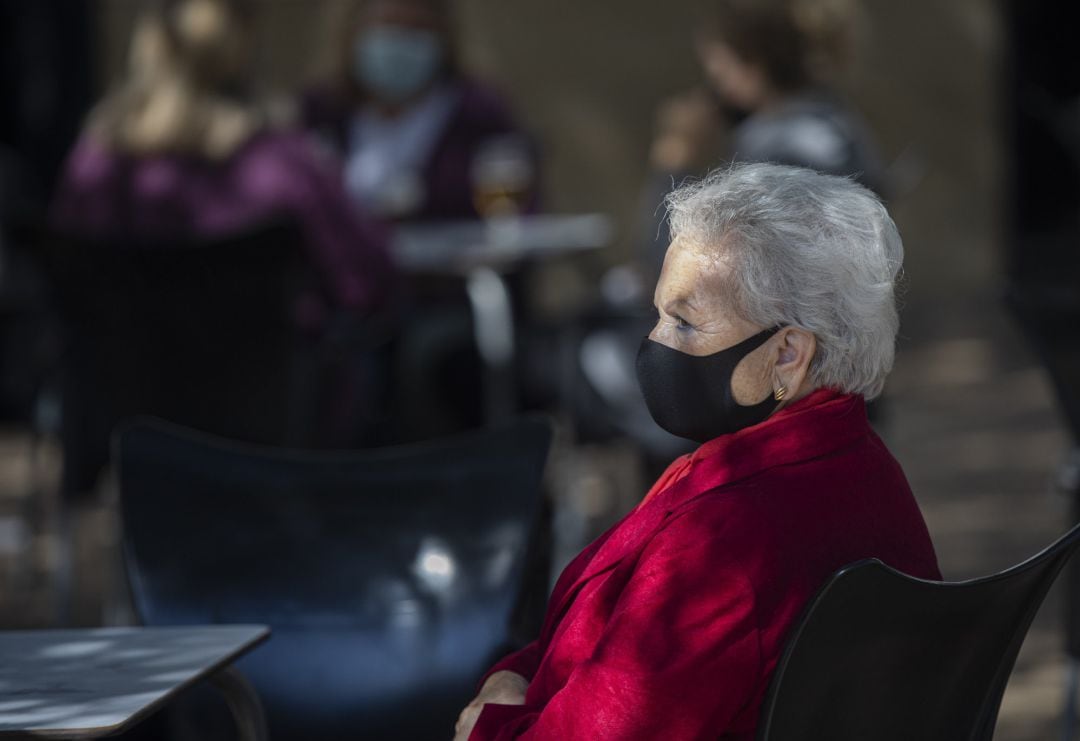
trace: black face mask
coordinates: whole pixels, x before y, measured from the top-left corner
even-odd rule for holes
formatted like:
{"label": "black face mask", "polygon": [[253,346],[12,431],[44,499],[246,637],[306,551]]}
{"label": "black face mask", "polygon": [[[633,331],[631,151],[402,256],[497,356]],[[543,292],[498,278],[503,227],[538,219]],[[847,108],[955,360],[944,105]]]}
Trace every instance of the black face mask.
{"label": "black face mask", "polygon": [[649,411],[659,426],[677,436],[703,443],[714,438],[763,422],[779,405],[771,396],[756,404],[743,407],[734,398],[730,381],[739,362],[773,336],[781,327],[775,327],[763,331],[731,347],[707,356],[693,356],[645,338],[639,350],[636,363],[637,377]]}

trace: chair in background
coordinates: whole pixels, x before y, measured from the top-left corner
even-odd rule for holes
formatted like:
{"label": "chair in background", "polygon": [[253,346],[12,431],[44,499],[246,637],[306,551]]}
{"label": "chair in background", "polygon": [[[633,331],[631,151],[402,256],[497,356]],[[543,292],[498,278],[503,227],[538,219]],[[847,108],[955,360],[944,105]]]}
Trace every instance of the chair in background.
{"label": "chair in background", "polygon": [[817,593],[797,626],[776,669],[762,712],[757,741],[991,741],[1002,696],[1026,632],[1052,583],[1080,544],[1080,525],[1033,558],[996,575],[959,583],[922,581],[902,574],[873,559],[843,568]]}
{"label": "chair in background", "polygon": [[136,421],[116,434],[115,449],[126,562],[136,611],[146,625],[265,622],[275,636],[263,649],[239,663],[263,698],[273,739],[416,739],[450,737],[458,713],[475,692],[475,683],[491,662],[510,648],[509,623],[518,600],[530,530],[542,502],[540,483],[551,435],[546,421],[528,420],[424,444],[354,452],[292,451],[237,444],[154,421]]}
{"label": "chair in background", "polygon": [[308,278],[300,234],[292,222],[276,222],[222,238],[164,243],[99,241],[54,234],[41,239],[35,257],[46,275],[63,329],[65,345],[61,385],[62,403],[63,491],[67,496],[89,492],[108,459],[110,431],[117,422],[132,415],[150,414],[210,432],[244,440],[281,444],[299,428],[296,391],[292,378],[296,356],[296,305]]}

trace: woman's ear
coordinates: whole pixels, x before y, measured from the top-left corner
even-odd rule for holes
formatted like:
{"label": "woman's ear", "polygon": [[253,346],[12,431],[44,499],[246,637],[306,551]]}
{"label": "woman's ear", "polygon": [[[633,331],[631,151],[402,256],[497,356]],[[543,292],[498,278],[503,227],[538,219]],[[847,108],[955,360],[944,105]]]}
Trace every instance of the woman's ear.
{"label": "woman's ear", "polygon": [[[816,338],[812,332],[796,327],[785,327],[776,336],[776,354],[774,391],[787,401],[793,401],[813,391],[808,380],[810,366],[816,352]],[[785,391],[780,392],[781,386]]]}

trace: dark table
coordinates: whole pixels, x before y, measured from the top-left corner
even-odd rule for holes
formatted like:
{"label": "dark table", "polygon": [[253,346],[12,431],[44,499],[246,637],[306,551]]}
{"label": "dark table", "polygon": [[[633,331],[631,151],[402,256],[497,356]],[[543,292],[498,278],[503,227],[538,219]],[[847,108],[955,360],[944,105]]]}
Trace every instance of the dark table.
{"label": "dark table", "polygon": [[223,692],[233,712],[243,739],[266,739],[265,722],[257,696],[231,663],[267,638],[270,630],[265,626],[227,626],[159,628],[113,628],[47,631],[16,631],[0,633],[0,738],[96,738],[122,732],[158,709],[179,692],[205,678],[213,682]]}

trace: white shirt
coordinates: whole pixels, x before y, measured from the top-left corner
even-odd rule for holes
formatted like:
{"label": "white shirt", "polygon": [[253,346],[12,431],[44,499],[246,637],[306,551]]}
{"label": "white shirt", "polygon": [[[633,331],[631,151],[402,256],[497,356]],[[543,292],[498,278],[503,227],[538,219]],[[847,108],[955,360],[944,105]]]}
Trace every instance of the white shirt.
{"label": "white shirt", "polygon": [[459,98],[458,91],[448,85],[435,89],[395,117],[385,117],[371,105],[365,106],[354,116],[350,126],[345,175],[346,188],[370,212],[387,216],[402,216],[418,208],[424,202],[425,190],[422,173],[451,117]]}

